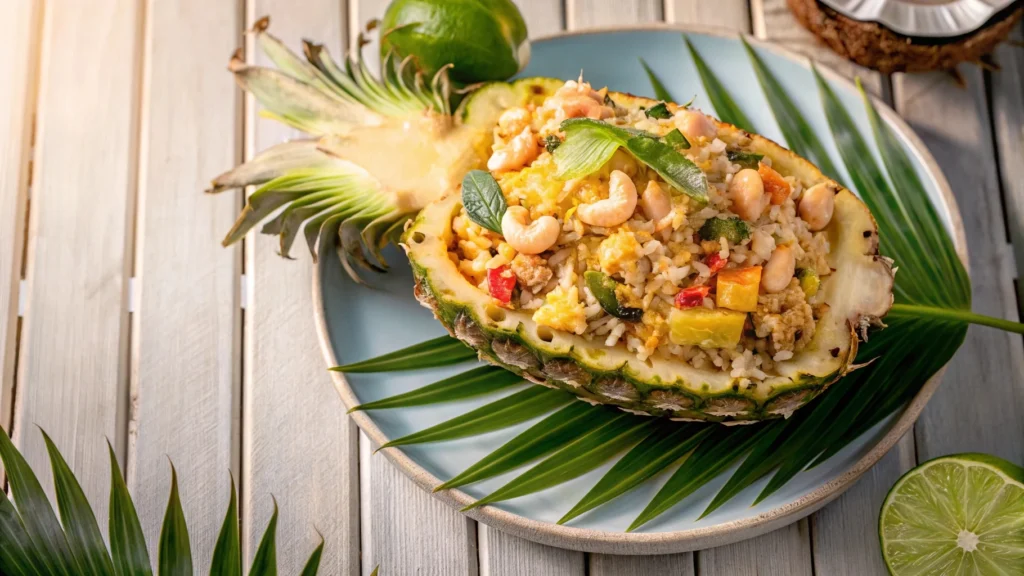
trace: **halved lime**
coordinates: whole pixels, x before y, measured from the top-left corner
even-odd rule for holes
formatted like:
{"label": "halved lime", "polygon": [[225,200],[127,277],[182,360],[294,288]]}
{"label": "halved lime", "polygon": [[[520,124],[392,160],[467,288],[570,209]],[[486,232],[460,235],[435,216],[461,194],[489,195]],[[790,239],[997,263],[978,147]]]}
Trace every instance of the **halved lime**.
{"label": "halved lime", "polygon": [[891,573],[897,576],[971,575],[1024,576],[1024,469],[999,458],[982,454],[959,454],[933,459],[913,469],[900,478],[887,495],[880,514],[879,532],[883,556]]}

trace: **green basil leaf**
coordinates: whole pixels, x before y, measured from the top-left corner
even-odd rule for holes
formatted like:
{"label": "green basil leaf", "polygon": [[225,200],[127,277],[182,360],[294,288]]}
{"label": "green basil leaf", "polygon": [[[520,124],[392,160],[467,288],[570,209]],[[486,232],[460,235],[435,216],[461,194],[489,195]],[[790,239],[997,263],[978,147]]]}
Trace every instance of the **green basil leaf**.
{"label": "green basil leaf", "polygon": [[726,153],[730,162],[737,164],[744,168],[756,169],[759,162],[763,159],[764,155],[754,153],[739,151],[731,151],[731,150]]}
{"label": "green basil leaf", "polygon": [[691,145],[684,135],[681,132],[677,127],[664,136],[663,139],[666,143],[676,148],[689,149]]}
{"label": "green basil leaf", "polygon": [[670,146],[658,140],[648,137],[638,136],[630,139],[626,144],[626,148],[639,160],[653,169],[667,182],[673,187],[702,205],[708,203],[708,183],[705,175],[695,164]]}
{"label": "green basil leaf", "polygon": [[470,220],[479,225],[501,235],[501,220],[507,208],[507,204],[503,194],[498,184],[491,174],[482,170],[472,170],[464,177],[462,185],[462,201]]}
{"label": "green basil leaf", "polygon": [[667,119],[672,116],[671,112],[668,110],[665,102],[659,102],[659,103],[646,110],[645,109],[645,114],[648,118],[663,119]]}
{"label": "green basil leaf", "polygon": [[597,171],[607,162],[611,159],[617,149],[622,145],[618,139],[596,130],[589,130],[576,133],[570,137],[567,133],[566,140],[552,153],[557,167],[556,178],[566,180],[582,177]]}

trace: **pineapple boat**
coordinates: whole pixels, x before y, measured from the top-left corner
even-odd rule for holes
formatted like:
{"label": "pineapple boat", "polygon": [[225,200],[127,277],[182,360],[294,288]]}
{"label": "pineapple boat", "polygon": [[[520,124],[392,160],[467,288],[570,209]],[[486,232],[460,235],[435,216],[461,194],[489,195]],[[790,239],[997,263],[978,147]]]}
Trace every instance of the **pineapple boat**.
{"label": "pineapple boat", "polygon": [[253,31],[278,70],[248,66],[235,57],[231,66],[237,80],[265,106],[265,113],[312,134],[312,139],[281,144],[214,180],[213,191],[259,185],[225,243],[233,242],[275,212],[262,231],[279,235],[285,255],[301,229],[314,256],[336,245],[346,271],[387,269],[380,248],[400,235],[416,278],[415,295],[453,335],[477,350],[481,358],[540,384],[564,389],[589,402],[615,405],[632,412],[682,419],[740,423],[790,415],[851,369],[859,342],[892,305],[892,263],[878,254],[877,226],[865,204],[802,158],[770,141],[683,106],[593,88],[584,81],[537,78],[484,85],[468,95],[457,110],[449,112],[446,69],[427,83],[409,62],[386,57],[379,82],[354,55],[341,67],[319,46],[306,42],[304,62],[266,32],[265,19]]}

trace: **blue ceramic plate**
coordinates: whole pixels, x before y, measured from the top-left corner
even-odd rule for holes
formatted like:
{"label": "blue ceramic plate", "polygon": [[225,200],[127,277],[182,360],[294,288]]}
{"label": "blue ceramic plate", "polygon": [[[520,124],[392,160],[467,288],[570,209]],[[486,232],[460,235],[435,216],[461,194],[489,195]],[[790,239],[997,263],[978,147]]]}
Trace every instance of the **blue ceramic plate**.
{"label": "blue ceramic plate", "polygon": [[[911,425],[939,380],[936,375],[903,412],[876,426],[827,462],[801,474],[759,505],[750,507],[766,478],[703,519],[696,519],[733,470],[721,476],[634,534],[623,532],[667,479],[667,473],[563,526],[554,524],[613,465],[613,461],[575,480],[538,493],[472,511],[470,516],[504,531],[547,544],[587,551],[632,554],[676,552],[720,545],[763,533],[803,517],[837,496],[876,462]],[[412,298],[412,279],[403,255],[391,248],[386,254],[394,272],[372,279],[375,289],[358,286],[347,278],[335,257],[321,257],[314,280],[314,294],[325,357],[331,366],[363,360],[444,334],[442,326]],[[562,35],[534,42],[532,61],[521,75],[577,78],[581,69],[593,85],[647,96],[653,92],[637,58],[646,60],[677,100],[697,96],[693,106],[713,112],[678,28],[659,27]],[[767,104],[738,37],[686,29],[689,38],[761,134],[781,143],[785,141]],[[532,421],[508,429],[468,439],[384,450],[384,455],[426,490],[454,476],[536,422]],[[415,408],[354,413],[358,426],[377,444],[436,424],[517,390],[513,388],[491,396]],[[843,164],[834,147],[809,66],[805,59],[768,44],[755,43],[755,47],[827,146],[837,167]],[[957,207],[940,172],[925,148],[893,112],[879,103],[880,111],[908,151],[931,198],[962,252],[965,245]],[[462,366],[423,372],[342,376],[334,372],[337,386],[347,407],[415,389],[466,367]],[[852,84],[827,70],[822,70],[864,134],[871,132],[860,97]],[[514,472],[454,491],[439,492],[436,496],[454,506],[463,506],[503,485],[520,472]]]}

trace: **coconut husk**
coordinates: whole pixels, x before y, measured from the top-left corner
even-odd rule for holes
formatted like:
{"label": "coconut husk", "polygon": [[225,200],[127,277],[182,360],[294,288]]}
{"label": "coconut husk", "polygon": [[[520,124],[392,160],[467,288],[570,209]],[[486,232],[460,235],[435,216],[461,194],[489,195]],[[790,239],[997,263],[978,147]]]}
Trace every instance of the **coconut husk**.
{"label": "coconut husk", "polygon": [[995,16],[981,28],[971,33],[951,38],[924,38],[907,36],[893,31],[879,23],[855,20],[843,15],[815,0],[787,0],[790,8],[799,22],[838,54],[860,65],[885,73],[948,70],[963,62],[979,62],[1007,37],[1024,13],[1024,5],[1018,2]]}

